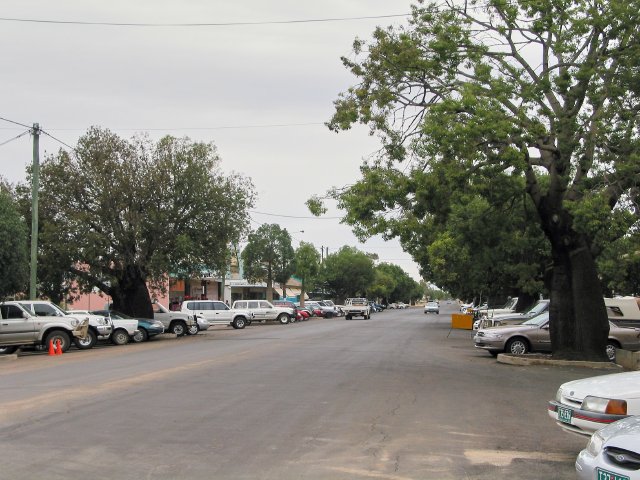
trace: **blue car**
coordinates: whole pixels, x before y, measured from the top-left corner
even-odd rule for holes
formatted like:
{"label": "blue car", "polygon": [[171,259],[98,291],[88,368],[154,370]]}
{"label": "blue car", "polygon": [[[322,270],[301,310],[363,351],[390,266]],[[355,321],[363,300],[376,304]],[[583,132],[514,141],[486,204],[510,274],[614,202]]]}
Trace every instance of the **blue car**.
{"label": "blue car", "polygon": [[[133,342],[138,343],[149,340],[152,337],[164,333],[164,325],[159,321],[151,319],[135,318],[138,322],[138,332],[133,336],[131,338]],[[91,312],[92,314],[106,316],[116,319],[134,319],[134,318],[115,310],[98,310]]]}

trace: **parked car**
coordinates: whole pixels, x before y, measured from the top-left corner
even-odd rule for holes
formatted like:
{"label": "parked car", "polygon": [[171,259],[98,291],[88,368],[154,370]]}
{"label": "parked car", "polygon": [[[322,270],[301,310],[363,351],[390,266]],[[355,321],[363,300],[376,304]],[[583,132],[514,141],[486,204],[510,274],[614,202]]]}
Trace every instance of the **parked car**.
{"label": "parked car", "polygon": [[194,325],[197,326],[197,320],[195,315],[185,313],[177,311],[171,311],[161,304],[156,301],[152,304],[154,319],[162,322],[165,328],[165,332],[170,332],[180,336],[186,335],[190,329],[192,329]]}
{"label": "parked car", "polygon": [[107,317],[118,320],[122,319],[131,320],[137,320],[137,332],[130,338],[133,342],[137,343],[148,340],[150,338],[160,334],[164,333],[164,325],[159,320],[155,320],[140,318],[134,318],[116,310],[98,310],[90,312],[90,313]]}
{"label": "parked car", "polygon": [[548,402],[548,414],[564,431],[585,435],[589,435],[604,426],[633,415],[640,415],[640,371],[631,371],[587,378],[568,382],[561,385],[556,394],[556,399]]}
{"label": "parked car", "polygon": [[[138,335],[138,321],[130,318],[122,318],[100,317],[103,318],[108,319],[112,326],[112,331],[110,335],[105,337],[105,336],[99,337],[102,339],[107,339],[116,345],[126,345],[134,336]],[[96,316],[85,310],[72,310],[68,312],[76,316],[83,315]],[[78,346],[78,342],[76,342],[76,346]]]}
{"label": "parked car", "polygon": [[631,326],[636,327],[640,326],[640,298],[634,297],[616,297],[614,298],[604,298],[605,305],[607,310],[609,320],[621,326]]}
{"label": "parked car", "polygon": [[370,319],[371,308],[367,299],[365,298],[347,298],[344,306],[345,318],[346,320],[350,320],[354,317],[361,316],[365,319]]}
{"label": "parked car", "polygon": [[18,303],[32,315],[37,316],[55,316],[59,317],[72,316],[76,318],[80,321],[86,319],[89,321],[89,328],[85,337],[80,338],[76,337],[73,340],[77,348],[82,349],[88,349],[93,348],[99,338],[109,338],[113,331],[113,325],[106,317],[91,315],[86,311],[78,312],[74,313],[65,311],[52,302],[40,300],[22,300]]}
{"label": "parked car", "polygon": [[0,355],[12,354],[20,347],[24,346],[37,347],[46,347],[52,342],[56,345],[59,340],[62,351],[66,352],[69,348],[73,339],[86,337],[88,329],[88,320],[81,321],[74,317],[62,315],[33,315],[18,302],[10,301],[0,303]]}
{"label": "parked car", "polygon": [[295,315],[294,310],[288,307],[277,307],[265,300],[239,300],[234,302],[233,307],[234,310],[242,310],[249,311],[253,316],[255,321],[270,321],[275,320],[282,324],[286,324],[290,323],[292,318],[295,319]]}
{"label": "parked car", "polygon": [[524,312],[518,313],[499,314],[488,317],[484,316],[474,322],[473,329],[485,328],[494,326],[509,325],[515,325],[523,323],[525,321],[549,310],[550,302],[548,299],[538,300],[534,305]]}
{"label": "parked car", "polygon": [[242,329],[253,320],[253,314],[246,309],[238,309],[234,307],[232,310],[228,305],[221,301],[215,300],[187,300],[182,303],[181,310],[182,313],[204,319],[210,325],[216,325],[231,326],[236,329]]}
{"label": "parked car", "polygon": [[293,302],[285,300],[275,300],[271,303],[277,307],[283,307],[292,309],[294,312],[296,322],[297,321],[306,319],[299,311],[297,306]]}
{"label": "parked car", "polygon": [[605,479],[610,480],[640,480],[640,415],[620,420],[597,431],[593,434],[586,448],[580,452],[575,463],[576,472],[579,480]]}
{"label": "parked car", "polygon": [[424,310],[424,314],[433,313],[439,314],[439,303],[434,301],[430,301],[425,304]]}
{"label": "parked car", "polygon": [[[479,329],[474,338],[475,347],[487,350],[494,356],[503,352],[520,355],[530,352],[551,352],[551,340],[549,332],[549,312],[545,312],[518,325],[509,325]],[[640,350],[640,328],[619,327],[609,321],[610,327],[606,349],[607,356],[611,361],[615,360],[615,349],[620,348],[633,351]]]}

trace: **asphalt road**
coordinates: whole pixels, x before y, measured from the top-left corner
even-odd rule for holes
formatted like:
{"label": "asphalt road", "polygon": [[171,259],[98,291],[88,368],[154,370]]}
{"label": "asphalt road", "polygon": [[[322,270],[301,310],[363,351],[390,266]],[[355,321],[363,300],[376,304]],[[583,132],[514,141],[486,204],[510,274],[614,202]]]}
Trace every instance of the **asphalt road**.
{"label": "asphalt road", "polygon": [[450,315],[425,315],[420,308],[376,313],[371,320],[318,319],[290,325],[253,325],[243,330],[217,327],[195,337],[166,336],[148,343],[70,352],[56,358],[36,353],[0,363],[0,480],[43,479],[50,480],[268,479],[273,480],[304,479],[574,479],[573,461],[588,439],[562,432],[546,414],[546,404],[562,382],[606,373],[578,367],[514,366],[499,364],[489,354],[473,349],[470,332],[449,329]]}

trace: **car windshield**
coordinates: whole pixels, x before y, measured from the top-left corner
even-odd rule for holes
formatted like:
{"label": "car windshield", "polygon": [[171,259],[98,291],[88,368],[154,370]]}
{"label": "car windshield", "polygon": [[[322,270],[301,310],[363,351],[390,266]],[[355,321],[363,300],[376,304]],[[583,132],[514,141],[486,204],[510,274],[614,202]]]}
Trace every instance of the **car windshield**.
{"label": "car windshield", "polygon": [[549,318],[549,313],[545,312],[526,321],[521,324],[524,325],[541,326],[548,322]]}
{"label": "car windshield", "polygon": [[547,308],[548,302],[540,302],[536,304],[526,312],[527,314],[532,315],[537,315],[542,312]]}

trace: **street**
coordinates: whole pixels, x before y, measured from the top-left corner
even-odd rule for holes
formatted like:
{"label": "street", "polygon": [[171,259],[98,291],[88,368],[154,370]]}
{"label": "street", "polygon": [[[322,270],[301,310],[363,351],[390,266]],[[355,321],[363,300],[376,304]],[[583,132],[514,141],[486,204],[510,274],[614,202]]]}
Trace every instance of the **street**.
{"label": "street", "polygon": [[21,356],[17,361],[0,363],[0,443],[3,457],[0,479],[151,479],[272,479],[509,479],[574,478],[574,459],[589,439],[563,433],[546,414],[547,403],[562,382],[609,372],[574,367],[516,366],[500,364],[486,352],[474,349],[470,331],[450,330],[450,315],[458,305],[442,303],[441,315],[425,315],[420,307],[375,313],[370,320],[318,319],[287,325],[252,325],[241,331],[217,326],[194,337],[175,338],[172,334],[146,343],[99,347],[89,351],[73,350],[54,358],[40,353]]}

